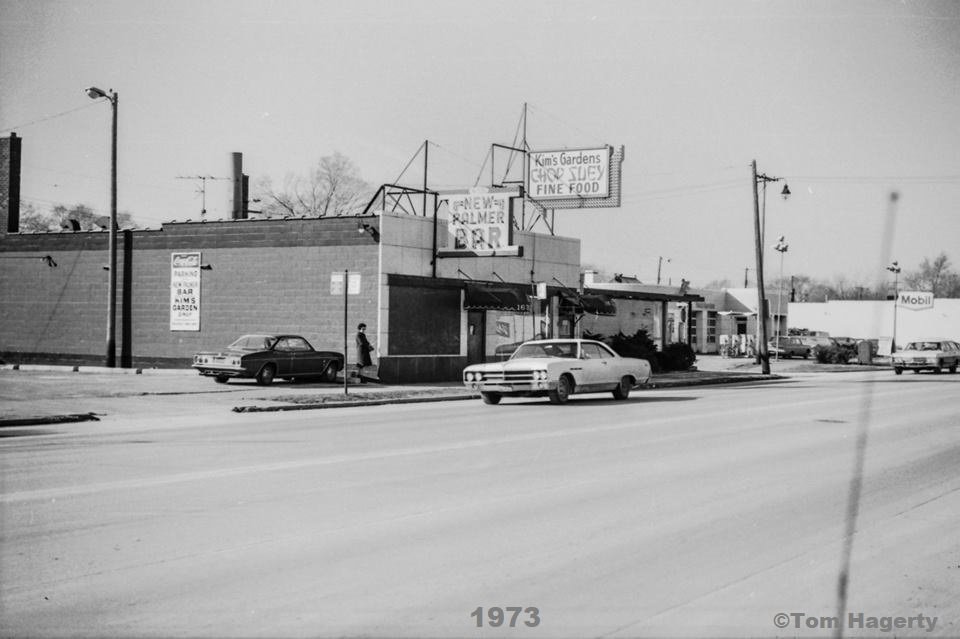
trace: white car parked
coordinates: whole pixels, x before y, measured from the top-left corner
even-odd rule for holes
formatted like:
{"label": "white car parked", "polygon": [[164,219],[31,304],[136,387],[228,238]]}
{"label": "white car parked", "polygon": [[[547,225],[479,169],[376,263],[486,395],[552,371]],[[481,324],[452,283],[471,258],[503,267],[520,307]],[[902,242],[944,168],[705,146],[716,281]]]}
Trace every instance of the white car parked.
{"label": "white car parked", "polygon": [[648,360],[622,357],[602,342],[578,339],[532,340],[521,345],[507,361],[472,365],[464,368],[463,381],[468,388],[479,391],[485,404],[498,404],[503,396],[549,396],[551,403],[562,404],[574,393],[612,392],[615,399],[626,400],[632,389],[649,381],[651,370]]}

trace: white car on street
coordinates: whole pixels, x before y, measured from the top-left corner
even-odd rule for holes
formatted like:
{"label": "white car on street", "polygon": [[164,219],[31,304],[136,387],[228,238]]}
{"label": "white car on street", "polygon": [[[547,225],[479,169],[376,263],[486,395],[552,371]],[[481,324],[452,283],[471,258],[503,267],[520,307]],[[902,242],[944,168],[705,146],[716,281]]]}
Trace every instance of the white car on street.
{"label": "white car on street", "polygon": [[632,389],[649,381],[652,368],[647,360],[622,357],[602,342],[579,339],[534,340],[522,344],[507,361],[470,365],[463,370],[463,381],[468,388],[479,391],[486,404],[498,404],[503,396],[548,396],[552,403],[561,404],[566,402],[570,395],[577,393],[611,392],[617,400],[626,400]]}
{"label": "white car on street", "polygon": [[956,373],[960,359],[960,344],[950,340],[935,338],[911,341],[901,350],[894,353],[891,358],[894,372],[899,375],[906,369],[918,372],[925,369],[938,373],[945,369],[952,373]]}

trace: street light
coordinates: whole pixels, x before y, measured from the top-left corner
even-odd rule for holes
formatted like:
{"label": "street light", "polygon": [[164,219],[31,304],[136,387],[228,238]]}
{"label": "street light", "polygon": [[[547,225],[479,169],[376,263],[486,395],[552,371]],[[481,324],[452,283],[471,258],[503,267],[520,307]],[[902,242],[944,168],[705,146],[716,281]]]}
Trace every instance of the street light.
{"label": "street light", "polygon": [[[766,187],[767,182],[779,182],[782,178],[771,177],[764,174],[758,174],[756,160],[751,162],[753,182],[754,210],[755,242],[755,249],[757,266],[756,271],[758,302],[758,321],[757,332],[758,348],[757,352],[762,374],[770,374],[769,355],[767,341],[767,302],[764,290],[763,267],[763,237],[764,229],[761,225],[760,200],[757,185],[763,183],[764,219],[765,217]],[[781,194],[785,199],[791,194],[786,184]]]}
{"label": "street light", "polygon": [[783,269],[784,253],[788,251],[790,245],[785,241],[785,237],[781,235],[778,240],[777,244],[773,248],[780,253],[780,278],[778,299],[777,312],[777,321],[775,342],[777,346],[777,350],[775,354],[775,360],[778,360],[780,348],[780,325],[782,321],[781,309],[783,293]]}
{"label": "street light", "polygon": [[898,293],[898,277],[901,270],[897,261],[893,261],[890,266],[887,266],[886,269],[895,274],[894,295],[893,331],[891,347],[891,353],[896,352],[896,337],[897,315]]}
{"label": "street light", "polygon": [[111,89],[108,93],[96,87],[87,87],[84,92],[92,99],[106,98],[110,101],[112,109],[111,166],[111,201],[108,234],[109,271],[108,282],[108,312],[106,334],[106,357],[105,366],[110,367],[116,367],[115,318],[116,314],[117,280],[117,134],[118,94]]}

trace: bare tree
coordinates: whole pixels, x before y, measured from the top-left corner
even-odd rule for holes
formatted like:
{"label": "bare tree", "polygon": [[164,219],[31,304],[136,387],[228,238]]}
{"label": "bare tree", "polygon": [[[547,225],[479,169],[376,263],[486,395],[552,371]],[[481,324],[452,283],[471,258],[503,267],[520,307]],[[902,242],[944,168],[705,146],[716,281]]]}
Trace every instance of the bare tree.
{"label": "bare tree", "polygon": [[[33,204],[21,202],[20,231],[25,232],[35,232],[58,231],[62,229],[71,227],[70,220],[76,220],[81,230],[92,230],[109,227],[109,215],[99,215],[89,206],[82,204],[68,206],[61,204],[57,204],[47,213],[39,212]],[[117,212],[117,225],[122,228],[134,225],[133,216],[128,212]]]}
{"label": "bare tree", "polygon": [[924,258],[917,271],[908,272],[904,277],[904,284],[909,288],[931,291],[935,297],[960,297],[960,275],[952,271],[949,259],[945,252],[941,252],[937,257],[932,260]]}
{"label": "bare tree", "polygon": [[286,176],[282,188],[275,189],[269,177],[264,177],[257,181],[257,191],[262,204],[262,213],[269,215],[289,215],[319,217],[353,215],[359,213],[372,195],[373,188],[361,179],[358,169],[349,158],[336,151],[332,156],[324,156],[306,177],[290,174]]}

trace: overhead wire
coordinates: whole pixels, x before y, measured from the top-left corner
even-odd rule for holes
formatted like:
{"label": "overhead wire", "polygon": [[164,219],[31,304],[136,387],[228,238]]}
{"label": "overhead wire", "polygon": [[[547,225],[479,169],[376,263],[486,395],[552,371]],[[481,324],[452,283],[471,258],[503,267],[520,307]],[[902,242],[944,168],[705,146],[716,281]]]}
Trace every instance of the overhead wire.
{"label": "overhead wire", "polygon": [[88,103],[87,103],[69,110],[47,116],[11,127],[0,128],[0,133],[14,132],[13,131],[61,117],[77,111],[92,107],[100,101],[100,100]]}

